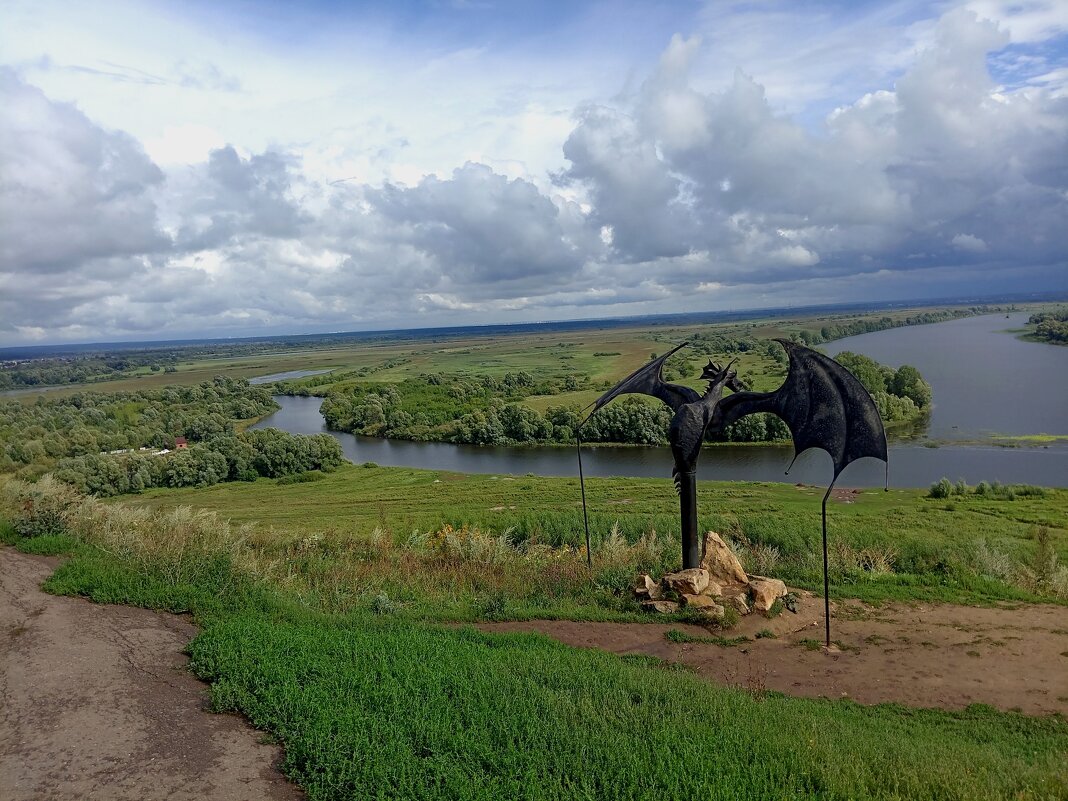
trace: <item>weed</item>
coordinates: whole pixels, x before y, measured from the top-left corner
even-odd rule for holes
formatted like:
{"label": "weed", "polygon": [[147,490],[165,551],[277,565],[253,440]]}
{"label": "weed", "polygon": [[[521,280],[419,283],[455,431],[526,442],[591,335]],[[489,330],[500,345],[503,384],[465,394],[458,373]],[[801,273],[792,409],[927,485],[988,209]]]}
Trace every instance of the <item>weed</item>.
{"label": "weed", "polygon": [[664,633],[665,639],[677,643],[702,644],[710,644],[722,647],[733,647],[752,641],[747,636],[739,636],[728,638],[720,636],[704,636],[692,635],[677,629],[671,629]]}
{"label": "weed", "polygon": [[308,483],[320,480],[324,477],[324,473],[320,471],[307,471],[305,472],[292,474],[280,477],[274,480],[276,485],[290,485],[295,484]]}
{"label": "weed", "polygon": [[370,607],[371,611],[377,615],[386,615],[395,613],[398,609],[397,603],[391,599],[389,595],[385,593],[380,593],[373,598]]}

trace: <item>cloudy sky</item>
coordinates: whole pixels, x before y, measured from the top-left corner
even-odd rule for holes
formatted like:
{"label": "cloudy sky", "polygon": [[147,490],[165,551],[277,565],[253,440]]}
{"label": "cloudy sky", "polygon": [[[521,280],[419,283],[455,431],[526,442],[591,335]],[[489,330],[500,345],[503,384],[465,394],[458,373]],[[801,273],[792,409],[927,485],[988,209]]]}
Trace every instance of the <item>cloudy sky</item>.
{"label": "cloudy sky", "polygon": [[407,0],[389,3],[186,0],[3,1],[0,5],[0,345],[418,327],[1051,290],[1068,291],[1068,3],[1058,0],[939,2],[509,2]]}

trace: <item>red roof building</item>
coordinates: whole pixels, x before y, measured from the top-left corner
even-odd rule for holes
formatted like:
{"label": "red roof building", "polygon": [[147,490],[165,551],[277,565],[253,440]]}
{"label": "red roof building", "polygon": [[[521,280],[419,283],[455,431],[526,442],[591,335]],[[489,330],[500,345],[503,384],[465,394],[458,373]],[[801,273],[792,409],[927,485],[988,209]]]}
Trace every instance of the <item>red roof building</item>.
{"label": "red roof building", "polygon": [[181,436],[175,438],[175,449],[184,449],[188,447],[187,441],[185,437],[179,437]]}

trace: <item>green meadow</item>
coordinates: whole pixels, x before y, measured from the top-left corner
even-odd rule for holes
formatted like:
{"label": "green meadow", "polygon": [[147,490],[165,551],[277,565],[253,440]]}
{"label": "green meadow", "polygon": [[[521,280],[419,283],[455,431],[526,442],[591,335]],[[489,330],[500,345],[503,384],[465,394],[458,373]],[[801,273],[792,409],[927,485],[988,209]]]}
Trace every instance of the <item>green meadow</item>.
{"label": "green meadow", "polygon": [[[314,799],[672,799],[1059,799],[1068,797],[1068,722],[1061,716],[1038,718],[977,706],[958,712],[792,698],[763,690],[716,686],[676,666],[564,646],[536,634],[485,634],[466,624],[489,620],[543,619],[648,621],[628,592],[637,571],[660,573],[680,566],[677,496],[669,479],[594,478],[587,481],[592,549],[586,553],[578,481],[570,478],[461,474],[366,464],[196,488],[153,490],[106,500],[86,497],[47,476],[34,484],[0,478],[0,540],[27,552],[68,556],[45,586],[51,592],[191,614],[202,631],[189,647],[192,670],[211,685],[212,708],[240,713],[286,750],[282,769]],[[870,602],[947,602],[980,605],[1068,602],[1068,491],[1020,487],[950,488],[943,498],[921,490],[863,490],[839,495],[828,506],[832,597]],[[92,385],[107,392],[304,369],[334,369],[305,383],[317,393],[343,386],[345,372],[362,371],[358,381],[395,382],[433,372],[501,376],[520,369],[541,376],[583,375],[591,385],[617,379],[650,356],[711,327],[659,326],[548,333],[520,338],[468,336],[443,340],[398,340],[183,362],[171,374],[145,373]],[[748,570],[821,593],[820,487],[703,481],[699,489],[700,526],[724,535]],[[849,324],[863,315],[827,315],[803,320],[763,319],[712,326],[717,335],[766,338]],[[759,390],[777,382],[776,366],[761,353],[741,352],[741,369]],[[533,408],[590,401],[597,389],[525,398]],[[705,357],[692,355],[685,368],[697,373]],[[732,648],[728,631],[706,639]]]}
{"label": "green meadow", "polygon": [[[259,543],[290,558],[294,543],[317,542],[338,552],[372,537],[400,550],[446,535],[507,542],[510,549],[551,550],[556,556],[553,571],[573,570],[566,582],[554,573],[545,581],[534,568],[522,583],[504,570],[496,580],[488,567],[465,579],[473,591],[457,594],[454,574],[442,580],[433,570],[415,571],[383,559],[370,570],[365,558],[350,564],[328,558],[303,574],[330,573],[356,606],[384,593],[420,608],[424,614],[466,619],[477,615],[476,596],[502,592],[513,616],[634,614],[623,591],[639,567],[662,571],[678,566],[678,503],[672,483],[667,479],[591,478],[586,482],[594,549],[612,541],[620,552],[644,542],[649,552],[640,565],[593,565],[604,573],[591,585],[585,574],[580,493],[577,479],[528,476],[473,475],[399,468],[345,466],[332,473],[311,473],[303,478],[220,484],[205,489],[153,490],[124,502],[156,512],[190,506],[252,528]],[[1032,580],[1033,567],[1053,555],[1061,565],[1068,559],[1068,491],[1050,489],[1012,499],[968,493],[944,499],[930,498],[924,489],[867,490],[829,504],[828,518],[832,555],[832,595],[875,601],[887,599],[988,603],[1000,600],[1068,599],[1068,586],[1061,588],[1054,569],[1045,581]],[[821,589],[820,487],[734,482],[702,482],[699,491],[699,520],[702,530],[715,530],[733,541],[751,572],[775,575],[801,588]],[[560,598],[560,582],[575,589]],[[549,593],[544,586],[556,582],[557,592]]]}
{"label": "green meadow", "polygon": [[[281,343],[265,352],[243,353],[247,346],[238,341],[231,347],[217,344],[215,353],[176,360],[173,372],[154,372],[145,367],[134,368],[114,380],[42,388],[39,393],[52,397],[67,396],[88,390],[122,392],[161,388],[170,385],[196,385],[220,375],[242,378],[299,370],[331,370],[336,374],[367,369],[368,374],[360,380],[395,382],[429,373],[501,376],[508,372],[528,371],[540,376],[564,372],[586,376],[590,382],[613,381],[629,373],[653,353],[658,353],[695,336],[768,339],[776,337],[815,336],[824,329],[888,320],[895,325],[927,315],[935,319],[949,319],[945,315],[973,313],[960,307],[923,306],[875,312],[829,312],[805,315],[763,315],[758,312],[750,319],[700,324],[614,324],[573,331],[558,331],[480,334],[475,330],[433,337],[403,334],[374,335],[340,344],[329,336],[291,344]],[[755,390],[773,389],[773,379],[762,381],[760,376],[772,366],[757,353],[738,353],[740,372],[753,379]],[[689,373],[699,373],[706,357],[683,351]],[[334,385],[329,376],[312,382],[324,393]],[[23,402],[34,402],[37,392],[16,395]],[[1045,309],[1047,304],[1024,304],[1020,309]],[[532,398],[531,405],[537,408],[544,402]]]}
{"label": "green meadow", "polygon": [[[45,585],[51,592],[191,613],[203,630],[189,647],[193,671],[211,683],[212,708],[242,713],[286,750],[282,769],[315,800],[365,798],[472,799],[708,798],[725,799],[1058,799],[1068,794],[1068,722],[1058,716],[1038,718],[976,706],[956,712],[797,699],[762,691],[720,687],[659,662],[570,648],[534,634],[484,634],[471,628],[436,625],[433,620],[512,617],[506,576],[523,575],[523,563],[567,562],[577,555],[563,547],[493,547],[493,539],[430,537],[419,542],[386,533],[382,526],[441,526],[429,510],[413,512],[419,497],[440,486],[447,497],[466,498],[465,513],[487,521],[485,504],[533,495],[561,502],[574,483],[493,479],[355,467],[301,483],[255,482],[226,493],[230,512],[251,522],[258,502],[291,509],[292,516],[266,527],[237,524],[188,506],[199,497],[188,491],[158,493],[142,501],[152,509],[88,499],[50,481],[5,485],[3,539],[28,551],[71,554]],[[331,594],[336,584],[304,581],[301,575],[343,562],[399,566],[393,580],[410,582],[408,598],[368,585],[366,600]],[[992,521],[998,543],[1028,548],[1020,529],[1065,505],[1060,493],[1000,510],[984,505],[952,512]],[[416,600],[433,572],[458,583],[457,596],[496,586],[502,602],[436,612]],[[717,492],[739,503],[741,526],[775,511],[791,489],[726,484]],[[655,482],[600,482],[592,487],[602,504],[637,495],[654,507],[620,519],[635,523],[669,500]],[[602,532],[593,554],[596,566],[650,557],[657,549]],[[872,496],[881,510],[921,516],[925,501],[914,493],[905,498]],[[862,495],[848,517],[835,508],[835,538],[873,513]],[[581,616],[598,604],[598,593],[570,598],[564,570],[558,600]],[[389,486],[397,497],[384,507],[344,513]],[[799,490],[786,516],[813,518],[811,493]],[[476,573],[490,577],[482,589],[463,584]],[[218,490],[204,490],[201,499],[222,505]],[[337,530],[316,536],[312,523]]]}

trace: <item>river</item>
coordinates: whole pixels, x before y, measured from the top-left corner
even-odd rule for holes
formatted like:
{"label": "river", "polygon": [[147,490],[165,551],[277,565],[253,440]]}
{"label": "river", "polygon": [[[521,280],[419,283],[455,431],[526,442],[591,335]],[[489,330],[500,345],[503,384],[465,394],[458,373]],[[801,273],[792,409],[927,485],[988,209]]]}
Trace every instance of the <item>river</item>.
{"label": "river", "polygon": [[1023,328],[1028,314],[978,316],[942,323],[899,328],[856,336],[828,343],[823,348],[831,356],[847,350],[861,353],[890,366],[915,365],[932,387],[934,406],[926,436],[936,439],[972,439],[992,434],[1068,434],[1068,347],[1020,340],[1005,330]]}
{"label": "river", "polygon": [[[895,329],[839,340],[827,346],[830,353],[853,349],[889,364],[914,363],[931,383],[936,400],[931,426],[933,435],[960,438],[991,431],[1015,434],[1068,433],[1068,348],[1024,342],[1002,331],[1021,326],[1026,318],[990,315],[938,324]],[[275,427],[294,433],[328,433],[338,440],[350,461],[475,473],[577,476],[575,449],[559,447],[484,447],[378,439],[328,431],[319,412],[320,398],[276,396],[282,408],[252,427]],[[889,483],[899,487],[925,487],[945,476],[974,484],[982,480],[1068,487],[1068,446],[1062,444],[1040,447],[1009,448],[990,445],[928,445],[910,442],[890,446]],[[703,448],[698,477],[710,480],[745,480],[826,484],[832,471],[829,455],[815,449],[800,456],[788,476],[784,473],[794,452],[790,446],[718,445]],[[667,448],[584,446],[582,453],[586,475],[669,477],[672,459]],[[884,464],[874,459],[863,459],[849,466],[840,479],[841,486],[882,486],[885,476]],[[895,350],[894,341],[905,343]]]}

